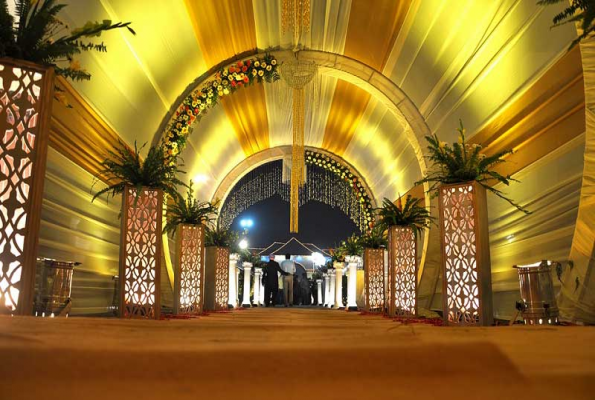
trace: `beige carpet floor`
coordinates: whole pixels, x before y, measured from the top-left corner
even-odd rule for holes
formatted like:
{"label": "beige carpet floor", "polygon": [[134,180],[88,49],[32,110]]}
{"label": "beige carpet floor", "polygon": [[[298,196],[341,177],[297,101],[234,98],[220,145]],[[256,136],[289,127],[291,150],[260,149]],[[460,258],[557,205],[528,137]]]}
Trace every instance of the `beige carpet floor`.
{"label": "beige carpet floor", "polygon": [[58,319],[23,317],[0,317],[0,400],[35,399],[103,399],[107,400],[122,399],[374,399],[595,399],[595,327],[526,327],[458,328],[398,323],[382,317],[322,309],[277,308],[271,309],[258,308],[218,314],[187,320],[143,321],[85,318]]}

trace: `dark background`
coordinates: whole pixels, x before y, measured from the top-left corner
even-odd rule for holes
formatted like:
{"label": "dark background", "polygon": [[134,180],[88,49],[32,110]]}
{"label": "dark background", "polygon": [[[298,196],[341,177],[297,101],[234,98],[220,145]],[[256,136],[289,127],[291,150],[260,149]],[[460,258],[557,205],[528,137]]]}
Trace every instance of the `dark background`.
{"label": "dark background", "polygon": [[289,203],[282,200],[278,194],[270,198],[255,204],[237,216],[232,225],[232,229],[239,231],[243,230],[240,225],[241,219],[252,219],[254,223],[253,227],[249,229],[248,236],[249,248],[263,248],[275,241],[284,242],[294,237],[305,243],[312,243],[324,249],[336,247],[340,242],[355,233],[359,233],[357,226],[339,208],[335,209],[323,203],[311,201],[299,208],[299,233],[293,234],[289,232],[290,208]]}

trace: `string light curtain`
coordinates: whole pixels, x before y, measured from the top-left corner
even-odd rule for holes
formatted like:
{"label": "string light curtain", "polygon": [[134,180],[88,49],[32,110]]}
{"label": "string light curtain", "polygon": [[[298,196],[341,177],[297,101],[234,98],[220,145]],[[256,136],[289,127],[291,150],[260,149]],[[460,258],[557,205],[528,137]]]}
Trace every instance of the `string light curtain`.
{"label": "string light curtain", "polygon": [[[251,206],[276,195],[289,202],[291,195],[290,185],[283,182],[282,177],[283,162],[279,160],[268,163],[257,168],[245,175],[234,187],[226,199],[219,215],[219,224],[226,228],[230,227],[236,217]],[[358,227],[360,231],[364,231],[367,227],[366,211],[362,208],[362,204],[351,186],[333,172],[315,165],[307,165],[307,179],[305,184],[300,188],[297,203],[299,207],[310,201],[317,201],[339,209],[351,219]]]}

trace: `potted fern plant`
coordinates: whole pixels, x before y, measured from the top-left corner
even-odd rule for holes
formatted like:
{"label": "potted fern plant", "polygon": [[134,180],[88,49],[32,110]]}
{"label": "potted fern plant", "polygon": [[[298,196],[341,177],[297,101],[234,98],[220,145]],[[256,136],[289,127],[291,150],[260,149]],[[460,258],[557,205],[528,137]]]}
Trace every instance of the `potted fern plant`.
{"label": "potted fern plant", "polygon": [[106,193],[108,199],[122,194],[119,286],[120,284],[120,306],[119,313],[121,317],[136,318],[159,318],[160,310],[160,284],[162,249],[163,198],[165,193],[175,201],[179,201],[178,186],[187,186],[176,177],[181,172],[176,164],[168,163],[163,147],[151,147],[143,161],[140,156],[140,151],[145,147],[138,148],[135,142],[133,150],[121,142],[117,148],[108,152],[108,157],[103,161],[99,176],[107,183],[106,187],[95,193],[93,200]]}
{"label": "potted fern plant", "polygon": [[432,196],[438,195],[443,258],[443,300],[445,323],[456,325],[491,325],[493,320],[492,309],[491,274],[489,243],[487,199],[486,195],[488,191],[505,200],[522,212],[528,213],[527,210],[507,197],[499,190],[489,185],[493,182],[509,185],[514,180],[509,176],[503,176],[492,168],[506,161],[502,158],[513,151],[504,151],[488,156],[482,153],[481,145],[467,143],[462,121],[460,121],[458,142],[450,145],[443,142],[435,135],[426,137],[429,159],[433,164],[427,175],[416,184],[429,183]]}
{"label": "potted fern plant", "polygon": [[204,296],[205,254],[205,226],[213,221],[218,211],[217,203],[201,202],[194,198],[193,184],[191,180],[186,198],[178,197],[167,209],[167,223],[164,229],[165,233],[173,233],[178,232],[176,258],[174,278],[174,313],[179,314],[202,314]]}
{"label": "potted fern plant", "polygon": [[229,300],[230,262],[230,253],[236,249],[238,238],[238,234],[234,231],[217,226],[206,228],[205,246],[206,244],[204,299],[204,308],[208,311],[218,311],[227,309]]}
{"label": "potted fern plant", "polygon": [[365,312],[383,312],[385,305],[384,254],[387,245],[386,232],[383,227],[376,225],[361,237],[361,242],[364,249],[364,275],[365,307]]}
{"label": "potted fern plant", "polygon": [[361,261],[361,257],[363,250],[361,239],[354,234],[342,243],[342,251],[345,255],[345,260],[347,263],[348,271],[347,294],[347,300],[346,311],[357,311],[358,309],[356,300],[357,280],[357,266]]}
{"label": "potted fern plant", "polygon": [[383,202],[383,207],[378,210],[378,216],[377,220],[380,227],[388,230],[389,276],[389,293],[388,310],[390,316],[405,316],[409,317],[417,315],[417,275],[418,271],[417,258],[417,239],[421,231],[429,227],[431,219],[428,209],[420,205],[421,200],[408,195],[403,203],[400,197],[395,204],[386,197]]}
{"label": "potted fern plant", "polygon": [[[57,67],[56,62],[70,58],[79,51],[95,50],[94,45],[83,40],[91,34],[96,36],[105,30],[126,27],[130,24],[102,24],[90,26],[67,33],[68,27],[58,19],[57,15],[64,5],[57,5],[54,0],[12,0],[16,8],[16,19],[8,12],[8,0],[0,0],[0,96],[3,100],[0,109],[0,137],[4,138],[0,144],[0,152],[3,156],[0,167],[4,172],[0,184],[16,188],[6,191],[0,200],[0,204],[7,212],[0,225],[2,232],[11,232],[6,239],[6,245],[0,249],[0,263],[11,266],[7,271],[0,269],[0,280],[8,284],[0,290],[0,313],[28,315],[32,313],[40,219],[52,102],[54,95],[54,78],[56,74],[75,79],[79,76],[74,64],[68,67]],[[23,243],[18,245],[19,237],[23,237]]]}

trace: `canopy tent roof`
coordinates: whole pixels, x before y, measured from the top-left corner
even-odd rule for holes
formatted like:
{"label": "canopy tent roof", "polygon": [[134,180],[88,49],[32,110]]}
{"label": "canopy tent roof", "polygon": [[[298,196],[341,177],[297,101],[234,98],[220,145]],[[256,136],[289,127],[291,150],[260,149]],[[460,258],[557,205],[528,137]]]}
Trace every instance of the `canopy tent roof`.
{"label": "canopy tent roof", "polygon": [[279,255],[289,254],[297,256],[311,256],[315,251],[327,257],[331,257],[328,252],[321,249],[317,246],[311,243],[303,243],[293,236],[286,242],[274,242],[270,245],[259,252],[259,255],[263,256],[272,255],[270,254]]}

